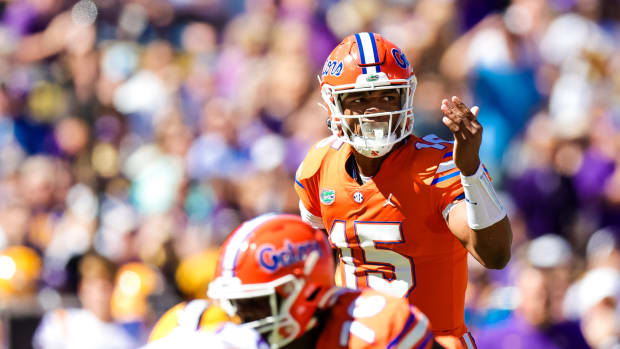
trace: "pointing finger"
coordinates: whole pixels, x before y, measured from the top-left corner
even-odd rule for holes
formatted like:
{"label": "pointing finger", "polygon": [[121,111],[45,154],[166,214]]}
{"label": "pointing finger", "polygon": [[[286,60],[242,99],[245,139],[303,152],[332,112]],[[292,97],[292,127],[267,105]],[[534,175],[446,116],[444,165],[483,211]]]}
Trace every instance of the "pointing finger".
{"label": "pointing finger", "polygon": [[442,122],[449,128],[452,133],[455,133],[459,131],[459,126],[448,117],[444,116],[442,119]]}
{"label": "pointing finger", "polygon": [[457,115],[457,110],[456,112],[455,108],[448,100],[444,99],[442,102],[441,109],[443,113],[446,117],[448,117],[453,121],[457,123],[459,122],[459,115]]}
{"label": "pointing finger", "polygon": [[475,118],[473,114],[463,102],[457,96],[453,96],[452,98],[452,102],[453,102],[457,110],[461,112],[467,119],[472,120]]}
{"label": "pointing finger", "polygon": [[440,107],[445,116],[446,115],[450,112],[449,103],[447,99],[443,99],[441,103],[441,107]]}

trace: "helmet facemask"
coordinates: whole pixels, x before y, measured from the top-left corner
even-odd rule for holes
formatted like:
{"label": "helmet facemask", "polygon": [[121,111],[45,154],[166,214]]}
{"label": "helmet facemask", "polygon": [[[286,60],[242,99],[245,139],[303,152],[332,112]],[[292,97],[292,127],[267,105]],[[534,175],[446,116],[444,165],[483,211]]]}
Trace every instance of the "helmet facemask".
{"label": "helmet facemask", "polygon": [[230,317],[241,317],[242,326],[247,326],[259,332],[268,342],[272,348],[281,348],[294,340],[301,334],[314,326],[316,322],[310,321],[305,328],[301,328],[299,323],[293,318],[292,312],[307,285],[307,277],[312,271],[318,259],[318,252],[314,251],[306,258],[304,275],[298,275],[288,274],[267,283],[245,284],[237,277],[227,277],[221,276],[215,279],[209,286],[208,296],[217,301]]}
{"label": "helmet facemask", "polygon": [[[331,129],[333,134],[343,141],[352,145],[357,152],[367,157],[380,157],[388,153],[394,145],[412,134],[413,126],[413,111],[412,102],[417,80],[413,75],[408,79],[388,79],[385,73],[363,74],[358,76],[357,82],[353,84],[336,86],[324,85],[322,89],[322,97],[327,104],[331,115]],[[344,110],[341,102],[346,94],[378,90],[397,90],[401,98],[400,109],[392,111],[354,115],[344,115]]]}

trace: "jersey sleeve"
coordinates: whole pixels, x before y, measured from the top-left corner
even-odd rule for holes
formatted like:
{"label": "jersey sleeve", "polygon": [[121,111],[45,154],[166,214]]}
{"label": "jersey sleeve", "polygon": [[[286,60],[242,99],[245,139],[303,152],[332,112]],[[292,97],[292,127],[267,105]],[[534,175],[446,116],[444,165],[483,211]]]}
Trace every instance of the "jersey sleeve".
{"label": "jersey sleeve", "polygon": [[337,345],[329,341],[319,344],[330,344],[327,346],[354,349],[377,349],[381,348],[396,349],[427,349],[432,346],[433,336],[429,321],[425,315],[415,308],[409,305],[405,299],[388,296],[369,289],[363,291],[356,297],[347,302],[346,307],[342,304],[331,312],[341,321],[334,321],[328,325],[334,341],[338,341]]}
{"label": "jersey sleeve", "polygon": [[391,327],[386,339],[390,341],[387,344],[386,348],[391,349],[401,349],[405,348],[420,349],[427,349],[432,346],[433,336],[428,318],[418,309],[410,305],[404,299],[392,299],[394,302],[394,310],[389,313],[392,320]]}
{"label": "jersey sleeve", "polygon": [[313,145],[303,161],[299,166],[295,175],[294,186],[300,200],[300,212],[302,219],[316,228],[324,228],[321,216],[319,197],[319,184],[320,169],[322,162],[335,138],[332,136],[322,140]]}
{"label": "jersey sleeve", "polygon": [[302,163],[299,168],[295,176],[295,181],[294,186],[298,196],[299,196],[299,209],[302,220],[316,228],[324,228],[321,217],[320,206],[318,202],[318,180],[313,176],[304,178],[301,175],[304,163]]}
{"label": "jersey sleeve", "polygon": [[[453,159],[453,146],[449,144],[440,159],[434,161],[437,165],[431,168],[435,171],[431,178],[427,182],[432,188],[433,196],[437,205],[437,209],[442,215],[446,219],[451,208],[459,201],[465,199],[464,191],[460,179],[461,172],[456,166]],[[491,183],[492,179],[483,163],[482,166],[485,174]]]}
{"label": "jersey sleeve", "polygon": [[449,143],[443,143],[444,148],[438,152],[434,149],[424,149],[428,152],[434,152],[428,159],[426,171],[427,176],[423,180],[430,188],[432,195],[435,210],[441,214],[445,219],[454,203],[465,198],[463,188],[460,179],[460,171],[456,166],[453,159],[453,146]]}

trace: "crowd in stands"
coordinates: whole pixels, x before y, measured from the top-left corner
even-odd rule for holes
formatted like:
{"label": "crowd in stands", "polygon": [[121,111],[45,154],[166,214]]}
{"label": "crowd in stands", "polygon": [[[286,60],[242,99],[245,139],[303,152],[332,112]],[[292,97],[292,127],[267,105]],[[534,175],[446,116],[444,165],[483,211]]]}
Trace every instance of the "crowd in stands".
{"label": "crowd in stands", "polygon": [[331,49],[345,36],[360,31],[379,32],[403,49],[419,81],[414,99],[415,135],[452,136],[441,122],[440,100],[455,95],[480,108],[479,119],[484,128],[482,156],[511,219],[514,235],[512,260],[504,270],[486,270],[470,258],[466,321],[480,348],[620,348],[620,3],[614,0],[146,0],[15,0],[0,3],[0,322],[0,348],[69,348],[63,341],[91,339],[92,348],[132,348],[144,342],[156,318],[181,299],[204,297],[218,246],[239,222],[269,211],[298,213],[298,200],[293,187],[294,172],[312,144],[329,135],[316,77]]}

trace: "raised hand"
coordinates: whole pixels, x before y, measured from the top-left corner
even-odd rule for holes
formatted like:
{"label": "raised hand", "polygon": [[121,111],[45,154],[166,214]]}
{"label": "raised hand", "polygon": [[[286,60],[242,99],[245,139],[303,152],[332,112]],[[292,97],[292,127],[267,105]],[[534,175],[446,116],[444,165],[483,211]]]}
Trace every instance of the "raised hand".
{"label": "raised hand", "polygon": [[475,106],[470,110],[458,97],[453,96],[450,101],[447,99],[442,99],[441,110],[444,115],[442,121],[452,132],[455,140],[453,154],[453,158],[456,165],[464,176],[474,175],[479,166],[480,162],[479,155],[479,151],[482,139],[482,133],[483,129],[481,125],[477,120],[477,116],[479,108]]}

